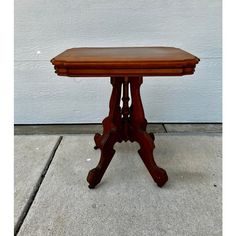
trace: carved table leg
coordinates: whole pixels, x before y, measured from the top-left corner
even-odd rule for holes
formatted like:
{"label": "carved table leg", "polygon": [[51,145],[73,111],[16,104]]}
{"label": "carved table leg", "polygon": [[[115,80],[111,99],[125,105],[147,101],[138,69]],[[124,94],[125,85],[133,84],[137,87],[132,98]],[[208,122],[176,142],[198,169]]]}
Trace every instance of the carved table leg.
{"label": "carved table leg", "polygon": [[166,171],[156,165],[153,155],[153,151],[155,147],[154,142],[154,135],[146,132],[147,121],[146,121],[142,104],[140,93],[140,87],[142,83],[142,77],[131,77],[130,80],[131,91],[132,103],[132,107],[130,117],[130,141],[137,141],[140,145],[139,155],[140,155],[145,165],[152,177],[159,187],[161,187],[167,182],[168,178]]}
{"label": "carved table leg", "polygon": [[115,151],[113,148],[114,145],[117,140],[117,137],[115,133],[113,134],[111,133],[107,138],[104,145],[101,148],[100,146],[101,152],[100,160],[97,166],[93,169],[89,171],[87,178],[87,180],[89,184],[89,188],[95,188],[95,187],[101,180],[115,153]]}
{"label": "carved table leg", "polygon": [[[142,83],[142,77],[111,77],[111,83],[113,88],[109,106],[110,108],[109,115],[103,121],[103,135],[96,133],[94,139],[96,145],[94,149],[100,148],[101,152],[100,160],[97,166],[88,173],[87,180],[89,183],[89,188],[94,188],[101,180],[115,153],[113,147],[115,143],[130,140],[131,142],[136,141],[140,144],[140,150],[138,151],[144,163],[157,185],[161,187],[165,184],[168,179],[166,171],[156,165],[153,155],[153,151],[155,147],[154,142],[155,137],[153,133],[146,133],[147,120],[146,122],[140,94],[140,87]],[[121,87],[123,84],[123,106],[121,111],[120,105],[121,97]],[[129,84],[130,86],[132,100],[132,104],[129,108]]]}
{"label": "carved table leg", "polygon": [[88,173],[87,180],[89,183],[89,188],[94,188],[101,180],[111,160],[114,155],[115,151],[113,147],[116,142],[122,142],[121,119],[121,110],[120,106],[121,90],[121,86],[123,82],[123,77],[111,77],[111,83],[113,87],[112,93],[111,95],[109,107],[110,109],[108,117],[105,118],[102,123],[103,125],[103,134],[101,135],[97,133],[94,137],[95,143],[96,144],[95,148],[101,148],[101,153],[100,160],[96,168],[93,169]]}

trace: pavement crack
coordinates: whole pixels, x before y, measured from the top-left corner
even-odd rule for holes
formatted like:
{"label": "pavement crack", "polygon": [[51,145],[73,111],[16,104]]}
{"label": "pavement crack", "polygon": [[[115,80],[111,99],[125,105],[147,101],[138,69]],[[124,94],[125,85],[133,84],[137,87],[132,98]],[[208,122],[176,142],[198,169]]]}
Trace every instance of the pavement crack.
{"label": "pavement crack", "polygon": [[165,125],[166,124],[162,124],[163,127],[165,131],[165,133],[168,133],[166,128]]}
{"label": "pavement crack", "polygon": [[54,146],[51,152],[48,160],[43,170],[42,171],[40,176],[37,182],[34,187],[32,192],[30,195],[29,199],[24,207],[18,220],[14,228],[14,236],[16,236],[18,233],[29,211],[33,202],[45,177],[53,159],[60,144],[63,138],[63,136],[60,136]]}

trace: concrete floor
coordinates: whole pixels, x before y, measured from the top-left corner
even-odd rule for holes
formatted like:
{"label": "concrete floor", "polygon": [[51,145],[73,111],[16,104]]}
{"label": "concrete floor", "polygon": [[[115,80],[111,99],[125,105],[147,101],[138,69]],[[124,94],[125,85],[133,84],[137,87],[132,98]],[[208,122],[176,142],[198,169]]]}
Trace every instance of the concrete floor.
{"label": "concrete floor", "polygon": [[94,190],[88,189],[86,179],[88,171],[96,165],[99,159],[100,150],[93,150],[93,135],[89,134],[65,136],[61,140],[60,136],[20,135],[15,136],[15,224],[17,236],[45,236],[49,235],[62,236],[94,235],[98,236],[115,235],[120,236],[141,235],[160,236],[164,235],[171,236],[201,236],[222,235],[222,175],[222,157],[221,134],[213,133],[209,134],[179,134],[164,133],[156,135],[154,155],[158,165],[166,169],[170,179],[163,188],[158,188],[150,176],[137,153],[138,143],[123,143],[115,145],[116,153],[101,183]]}

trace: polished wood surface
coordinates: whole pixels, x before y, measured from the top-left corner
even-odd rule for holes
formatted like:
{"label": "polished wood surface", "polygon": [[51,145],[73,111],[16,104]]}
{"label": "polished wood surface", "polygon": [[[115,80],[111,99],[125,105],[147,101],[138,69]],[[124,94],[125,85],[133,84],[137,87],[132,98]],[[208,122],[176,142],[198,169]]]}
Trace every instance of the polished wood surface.
{"label": "polished wood surface", "polygon": [[[58,75],[65,76],[107,76],[111,77],[111,83],[113,87],[109,107],[109,114],[103,121],[103,134],[96,133],[94,137],[95,145],[95,149],[101,149],[101,155],[98,165],[88,173],[87,180],[89,184],[89,188],[94,188],[99,184],[115,153],[113,147],[116,142],[128,141],[139,143],[140,147],[138,152],[145,165],[156,184],[161,187],[167,182],[168,178],[166,171],[158,166],[155,161],[153,155],[155,134],[146,132],[147,121],[145,116],[140,93],[140,87],[143,81],[143,76],[163,76],[170,75],[174,76],[192,74],[199,59],[193,55],[180,49],[171,47],[126,47],[121,48],[75,48],[69,49],[55,57],[51,61]],[[131,94],[131,104],[129,107],[129,90]]]}
{"label": "polished wood surface", "polygon": [[[128,141],[139,143],[140,147],[138,152],[145,165],[153,179],[159,187],[162,187],[168,179],[167,174],[165,170],[157,166],[153,156],[153,151],[155,147],[154,142],[154,133],[147,133],[146,129],[147,123],[145,117],[140,94],[140,87],[143,81],[142,77],[111,77],[111,83],[113,87],[109,107],[110,108],[109,115],[103,121],[103,134],[96,133],[94,137],[95,143],[95,149],[101,149],[101,155],[100,160],[97,166],[88,173],[87,180],[90,188],[94,188],[101,180],[105,172],[115,153],[113,147],[116,142]],[[129,87],[131,92],[132,103],[130,107],[128,106],[129,96]],[[121,109],[120,105],[121,100],[123,101],[123,105]],[[123,90],[123,95],[121,99],[121,90]]]}
{"label": "polished wood surface", "polygon": [[175,76],[193,74],[196,65],[200,60],[195,56],[178,48],[170,47],[117,47],[115,48],[76,48],[68,49],[51,60],[57,74],[63,76],[80,76],[84,77],[89,76],[120,76],[124,75],[135,76],[166,76],[170,75]]}

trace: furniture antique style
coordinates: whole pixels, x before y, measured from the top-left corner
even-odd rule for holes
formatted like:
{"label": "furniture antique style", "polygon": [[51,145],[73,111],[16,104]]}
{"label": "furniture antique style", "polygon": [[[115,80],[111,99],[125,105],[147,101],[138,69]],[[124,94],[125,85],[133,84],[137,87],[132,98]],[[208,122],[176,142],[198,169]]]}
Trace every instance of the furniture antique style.
{"label": "furniture antique style", "polygon": [[[92,77],[111,77],[111,83],[113,87],[109,107],[109,114],[103,121],[103,135],[96,133],[94,137],[95,143],[95,149],[99,148],[101,151],[101,156],[98,165],[88,173],[87,180],[89,184],[89,188],[94,188],[101,180],[115,152],[113,147],[116,142],[129,141],[137,141],[140,145],[139,154],[152,177],[159,187],[162,187],[168,179],[166,171],[156,165],[153,155],[154,143],[154,134],[146,131],[147,122],[145,117],[140,94],[140,87],[143,81],[143,76],[180,76],[194,74],[195,67],[199,60],[196,56],[177,48],[171,47],[117,47],[115,48],[76,48],[68,49],[51,60],[57,74],[61,76]],[[129,88],[131,95],[131,104],[129,107]],[[123,106],[120,108],[121,98]]]}

